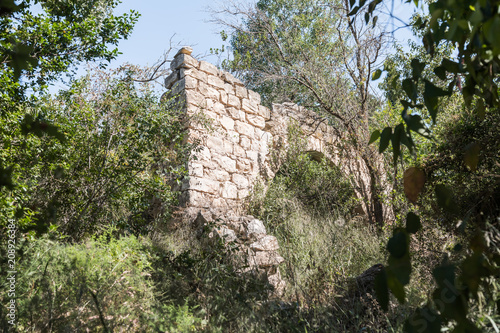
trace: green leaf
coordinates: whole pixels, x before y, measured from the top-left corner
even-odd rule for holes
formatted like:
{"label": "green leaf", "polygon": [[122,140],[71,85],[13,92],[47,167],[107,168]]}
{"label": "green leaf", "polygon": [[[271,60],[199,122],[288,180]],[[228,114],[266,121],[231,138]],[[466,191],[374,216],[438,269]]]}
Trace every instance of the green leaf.
{"label": "green leaf", "polygon": [[438,97],[434,97],[424,92],[424,103],[428,110],[430,115],[431,115],[433,122],[435,123],[437,115],[438,109],[437,110],[438,102]]}
{"label": "green leaf", "polygon": [[400,258],[396,258],[391,255],[388,260],[388,270],[391,270],[392,273],[403,285],[407,285],[410,281],[410,277],[412,269],[411,266],[409,254],[407,254]]}
{"label": "green leaf", "polygon": [[465,148],[464,161],[468,168],[473,172],[477,170],[477,168],[479,161],[479,156],[481,148],[479,144],[477,142],[473,142],[468,145]]}
{"label": "green leaf", "polygon": [[382,73],[382,70],[380,69],[378,69],[372,73],[372,79],[373,81],[379,79]]}
{"label": "green leaf", "polygon": [[406,231],[409,233],[414,233],[418,232],[421,228],[422,227],[419,216],[412,212],[410,212],[407,214],[406,221]]}
{"label": "green leaf", "polygon": [[423,120],[420,115],[411,115],[406,118],[407,120],[407,124],[409,129],[428,139],[431,138],[431,134]]}
{"label": "green leaf", "polygon": [[457,213],[457,207],[451,189],[444,185],[440,184],[438,184],[435,188],[435,192],[438,205],[446,211],[450,213]]}
{"label": "green leaf", "polygon": [[408,236],[406,232],[402,229],[397,229],[393,235],[389,240],[387,246],[387,248],[390,254],[395,258],[401,258],[407,254],[408,252]]}
{"label": "green leaf", "polygon": [[380,136],[380,131],[378,130],[376,130],[371,134],[368,144],[371,144],[377,140]]}
{"label": "green leaf", "polygon": [[400,156],[401,152],[400,146],[401,142],[401,138],[404,133],[404,126],[403,124],[399,124],[394,128],[394,132],[391,137],[391,141],[393,149],[393,162],[396,163],[399,156]]}
{"label": "green leaf", "polygon": [[355,6],[351,11],[351,12],[348,13],[348,16],[352,16],[356,14],[359,10],[360,8],[359,6]]}
{"label": "green leaf", "polygon": [[405,292],[403,284],[401,283],[397,277],[393,275],[391,271],[389,271],[387,275],[387,284],[389,288],[394,295],[401,304],[405,304]]}
{"label": "green leaf", "polygon": [[425,174],[423,170],[417,167],[410,167],[404,172],[403,179],[403,189],[405,194],[409,201],[415,204],[418,200],[419,196],[423,189],[425,184],[426,178]]}
{"label": "green leaf", "polygon": [[443,66],[439,66],[434,69],[434,73],[442,80],[446,80],[447,78],[447,74],[446,70]]}
{"label": "green leaf", "polygon": [[386,311],[388,310],[389,298],[388,286],[387,281],[387,274],[385,268],[383,268],[376,276],[374,280],[374,288],[377,300],[383,310]]}
{"label": "green leaf", "polygon": [[384,152],[387,148],[389,144],[392,134],[392,128],[390,127],[386,127],[382,132],[380,135],[380,139],[379,150],[380,153]]}
{"label": "green leaf", "polygon": [[404,80],[403,79],[402,85],[403,89],[407,95],[412,101],[416,101],[417,97],[417,88],[415,83],[412,79],[408,78]]}
{"label": "green leaf", "polygon": [[455,73],[453,74],[459,73],[460,69],[460,68],[459,64],[455,62],[445,58],[442,61],[441,66],[445,68],[449,73]]}
{"label": "green leaf", "polygon": [[412,69],[412,73],[413,79],[417,79],[421,76],[422,72],[426,65],[426,63],[424,62],[420,62],[419,59],[415,58],[416,59],[412,59],[411,64]]}
{"label": "green leaf", "polygon": [[428,306],[417,309],[406,321],[404,327],[404,332],[407,333],[441,333],[441,328],[443,320],[441,316]]}

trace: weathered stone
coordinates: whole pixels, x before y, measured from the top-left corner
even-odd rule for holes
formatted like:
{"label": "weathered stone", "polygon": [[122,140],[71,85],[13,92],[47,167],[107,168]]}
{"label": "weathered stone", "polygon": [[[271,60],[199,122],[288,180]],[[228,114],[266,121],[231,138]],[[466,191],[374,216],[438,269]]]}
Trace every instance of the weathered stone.
{"label": "weathered stone", "polygon": [[219,162],[220,166],[225,170],[230,173],[232,173],[236,172],[236,161],[226,156],[222,156],[221,158],[220,156]]}
{"label": "weathered stone", "polygon": [[278,241],[277,241],[276,237],[268,235],[267,235],[255,242],[250,245],[250,248],[255,251],[275,251],[279,249]]}
{"label": "weathered stone", "polygon": [[[244,148],[242,148],[239,144],[235,144],[233,147],[233,151],[236,156],[241,157],[246,157],[246,152]],[[241,168],[236,167],[239,169]]]}
{"label": "weathered stone", "polygon": [[223,141],[221,138],[213,136],[211,136],[207,138],[206,146],[212,151],[216,151],[221,152],[223,149]]}
{"label": "weathered stone", "polygon": [[269,120],[271,118],[271,114],[269,109],[267,107],[260,105],[258,107],[258,114],[264,118],[265,120]]}
{"label": "weathered stone", "polygon": [[228,93],[224,90],[219,90],[221,104],[222,102],[225,105],[227,105],[228,101]]}
{"label": "weathered stone", "polygon": [[249,186],[249,182],[247,178],[247,177],[244,176],[237,173],[234,173],[232,176],[232,182],[239,188],[246,188]]}
{"label": "weathered stone", "polygon": [[166,89],[171,89],[171,88],[175,82],[176,83],[180,78],[179,77],[179,72],[177,71],[173,71],[165,80],[165,84]]}
{"label": "weathered stone", "polygon": [[245,135],[249,137],[253,137],[254,135],[254,128],[249,124],[245,123],[241,121],[235,121],[235,130],[239,133]]}
{"label": "weathered stone", "polygon": [[219,101],[220,97],[220,94],[218,90],[214,88],[203,82],[200,82],[199,85],[199,92],[207,98],[210,98],[216,101]]}
{"label": "weathered stone", "polygon": [[176,57],[181,54],[191,55],[193,51],[192,47],[188,46],[183,46],[177,53],[175,57]]}
{"label": "weathered stone", "polygon": [[180,54],[175,57],[173,61],[171,62],[170,67],[172,71],[176,70],[182,67],[183,68],[194,68],[198,67],[199,64],[197,60],[187,54]]}
{"label": "weathered stone", "polygon": [[264,129],[265,127],[265,120],[262,116],[258,115],[251,114],[247,114],[247,119],[250,124],[260,129]]}
{"label": "weathered stone", "polygon": [[236,185],[230,182],[225,182],[223,185],[221,193],[222,198],[237,199],[238,194]]}
{"label": "weathered stone", "polygon": [[180,75],[180,78],[183,78],[187,76],[192,77],[196,79],[205,83],[207,83],[208,79],[208,77],[207,73],[206,73],[194,68],[189,69],[183,68],[182,67],[179,71]]}
{"label": "weathered stone", "polygon": [[190,163],[189,169],[190,171],[190,176],[201,177],[203,177],[203,165],[198,163]]}
{"label": "weathered stone", "polygon": [[217,168],[212,170],[208,169],[206,173],[206,177],[211,178],[209,179],[214,179],[220,182],[225,182],[230,180],[231,178],[230,174],[227,171],[218,169]]}
{"label": "weathered stone", "polygon": [[218,77],[213,75],[209,75],[208,78],[208,84],[209,84],[217,88],[218,89],[224,89],[225,85],[223,80],[222,79]]}
{"label": "weathered stone", "polygon": [[252,238],[260,238],[266,235],[266,230],[264,225],[263,222],[257,219],[253,219],[248,223],[246,228],[247,230],[247,237]]}
{"label": "weathered stone", "polygon": [[248,90],[248,98],[254,103],[258,105],[261,103],[261,97],[258,93],[251,90]]}
{"label": "weathered stone", "polygon": [[254,114],[258,114],[259,110],[258,105],[248,99],[242,99],[242,107],[241,105],[242,110],[248,113]]}
{"label": "weathered stone", "polygon": [[216,66],[205,61],[200,61],[199,64],[199,70],[200,70],[209,74],[214,75],[218,75],[218,70]]}
{"label": "weathered stone", "polygon": [[241,101],[239,98],[232,94],[228,94],[228,96],[227,105],[231,107],[236,107],[234,108],[240,109],[241,107]]}
{"label": "weathered stone", "polygon": [[273,251],[258,251],[260,252],[256,252],[254,257],[255,263],[258,267],[267,267],[276,266],[284,262],[284,258],[280,256],[277,252]]}
{"label": "weathered stone", "polygon": [[241,86],[236,86],[235,89],[235,93],[237,97],[242,98],[248,98],[248,90],[245,88]]}
{"label": "weathered stone", "polygon": [[220,123],[222,127],[226,130],[234,130],[234,120],[226,116],[222,116],[221,120],[220,118]]}
{"label": "weathered stone", "polygon": [[188,90],[190,91],[185,91],[186,97],[186,102],[194,105],[201,108],[206,107],[206,101],[205,96],[198,92],[199,91],[192,90]]}
{"label": "weathered stone", "polygon": [[240,143],[239,141],[240,146],[247,150],[251,147],[252,142],[249,138],[245,136],[241,136],[240,139]]}
{"label": "weathered stone", "polygon": [[190,177],[188,181],[183,184],[182,190],[186,190],[188,189],[197,191],[202,192],[210,193],[214,194],[218,192],[219,188],[219,182],[208,179],[197,177]]}
{"label": "weathered stone", "polygon": [[243,84],[240,80],[236,78],[231,74],[227,72],[223,71],[222,74],[222,78],[228,83],[233,86],[234,85],[244,86],[243,85]]}
{"label": "weathered stone", "polygon": [[234,96],[235,92],[235,87],[231,84],[225,83],[224,88],[225,92],[228,94],[233,94]]}

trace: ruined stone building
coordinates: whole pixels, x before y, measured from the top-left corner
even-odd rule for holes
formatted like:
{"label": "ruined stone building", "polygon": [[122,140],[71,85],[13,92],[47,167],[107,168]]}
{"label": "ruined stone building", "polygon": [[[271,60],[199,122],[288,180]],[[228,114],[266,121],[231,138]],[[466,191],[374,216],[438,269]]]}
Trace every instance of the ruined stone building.
{"label": "ruined stone building", "polygon": [[[278,251],[278,244],[276,238],[268,235],[262,222],[250,216],[244,216],[241,207],[258,179],[273,177],[275,171],[270,166],[270,152],[273,145],[278,140],[286,146],[287,130],[291,122],[296,122],[307,136],[307,151],[314,156],[324,156],[347,172],[354,169],[361,173],[367,172],[362,164],[356,159],[341,161],[335,145],[336,139],[333,129],[313,112],[291,103],[276,104],[270,109],[262,105],[260,95],[253,91],[246,89],[242,82],[229,73],[219,70],[212,64],[194,59],[189,48],[182,48],[171,63],[172,73],[166,78],[165,83],[169,96],[182,100],[189,119],[188,140],[200,142],[200,150],[188,164],[189,177],[182,187],[181,201],[183,208],[183,218],[187,220],[201,219],[210,222],[216,219],[220,221],[217,231],[228,242],[238,242],[249,259],[249,268],[266,273],[269,281],[280,291],[284,285],[277,267],[283,260]],[[369,177],[359,177],[358,188],[370,188]]]}

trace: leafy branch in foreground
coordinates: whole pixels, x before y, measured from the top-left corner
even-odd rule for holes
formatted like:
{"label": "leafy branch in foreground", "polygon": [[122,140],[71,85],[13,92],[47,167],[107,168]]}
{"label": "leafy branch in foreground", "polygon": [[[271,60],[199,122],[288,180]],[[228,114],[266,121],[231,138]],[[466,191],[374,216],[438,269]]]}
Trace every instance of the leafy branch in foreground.
{"label": "leafy branch in foreground", "polygon": [[[417,18],[413,23],[413,29],[424,30],[422,43],[431,58],[436,57],[436,50],[440,44],[450,44],[456,47],[456,57],[444,57],[439,65],[433,71],[435,82],[423,77],[422,72],[429,62],[418,58],[411,59],[411,74],[402,81],[401,87],[406,95],[400,102],[403,107],[402,115],[403,123],[371,134],[370,144],[379,139],[379,151],[384,152],[391,143],[395,162],[402,154],[402,144],[411,151],[417,146],[411,136],[413,132],[429,138],[431,125],[436,123],[441,114],[440,99],[459,93],[463,96],[465,112],[469,112],[479,119],[484,119],[486,115],[497,114],[500,103],[498,84],[500,71],[500,11],[500,3],[496,1],[465,1],[453,2],[438,0],[428,3],[429,18]],[[467,246],[458,243],[453,251],[462,253],[459,260],[452,260],[445,256],[441,264],[433,268],[433,276],[437,286],[426,305],[418,309],[406,322],[405,332],[440,332],[442,326],[453,323],[455,332],[480,332],[469,316],[471,303],[479,301],[486,294],[496,303],[498,297],[489,284],[500,276],[500,251],[497,244],[486,234],[488,224],[498,231],[498,217],[495,213],[479,218],[460,216],[456,196],[450,187],[442,183],[436,183],[433,193],[438,206],[457,221],[457,232],[466,231]],[[379,301],[384,308],[388,307],[388,295],[389,289],[401,303],[405,301],[404,286],[408,284],[411,272],[411,266],[409,249],[410,235],[420,229],[419,217],[410,211],[406,219],[406,228],[396,228],[386,247],[390,254],[387,268],[377,279],[377,294]],[[425,174],[422,169],[413,167],[405,172],[405,191],[412,202],[416,203],[425,183]],[[481,154],[490,154],[472,140],[453,154],[464,155],[463,162],[473,174],[477,170]],[[375,9],[382,1],[375,0],[367,4],[365,0],[351,2],[351,16],[364,7],[368,7],[366,21],[376,23]],[[430,122],[421,116],[427,112],[430,117]]]}

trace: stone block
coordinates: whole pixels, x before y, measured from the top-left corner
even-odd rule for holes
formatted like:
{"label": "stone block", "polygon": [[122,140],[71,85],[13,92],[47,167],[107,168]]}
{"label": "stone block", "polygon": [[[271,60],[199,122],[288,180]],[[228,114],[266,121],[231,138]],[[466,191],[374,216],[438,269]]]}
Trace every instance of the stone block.
{"label": "stone block", "polygon": [[220,96],[220,100],[222,104],[227,105],[228,101],[228,93],[224,90],[219,90]]}
{"label": "stone block", "polygon": [[226,114],[226,110],[225,105],[218,101],[213,101],[213,102],[210,108],[216,113],[221,116]]}
{"label": "stone block", "polygon": [[248,98],[253,102],[259,105],[261,102],[261,98],[260,94],[251,90],[248,90]]}
{"label": "stone block", "polygon": [[241,200],[242,200],[248,197],[250,193],[251,192],[247,189],[240,189],[242,190],[238,190],[238,199]]}
{"label": "stone block", "polygon": [[248,90],[245,88],[241,86],[236,86],[235,89],[235,93],[237,97],[242,98],[248,98]]}
{"label": "stone block", "polygon": [[193,90],[189,90],[185,92],[186,96],[186,102],[190,104],[192,104],[200,108],[206,107],[206,101],[205,96],[204,96],[197,91]]}
{"label": "stone block", "polygon": [[224,241],[226,244],[237,240],[237,237],[235,231],[228,228],[224,226],[216,226],[212,232],[213,233],[210,233],[209,237],[217,237]]}
{"label": "stone block", "polygon": [[187,54],[178,54],[172,61],[170,65],[171,70],[173,71],[178,69],[182,67],[183,68],[188,68],[186,69],[192,68],[196,68],[199,66],[199,62],[191,56]]}
{"label": "stone block", "polygon": [[191,162],[189,166],[189,174],[190,176],[199,177],[203,177],[203,165],[198,163],[195,163]]}
{"label": "stone block", "polygon": [[207,194],[208,193],[199,192],[194,190],[191,190],[187,191],[186,203],[187,203],[192,206],[197,207],[207,208],[211,207],[212,199],[213,197]]}
{"label": "stone block", "polygon": [[[236,120],[240,120],[244,121],[246,119],[245,117],[245,113],[238,109],[233,107],[228,107],[230,108],[226,108],[227,113],[231,116],[232,119]],[[242,117],[243,115],[243,119]]]}
{"label": "stone block", "polygon": [[249,221],[246,227],[246,233],[248,238],[250,238],[259,239],[263,237],[267,234],[266,229],[262,221],[257,219],[251,219],[253,220]]}
{"label": "stone block", "polygon": [[258,114],[264,118],[265,120],[269,120],[271,118],[271,114],[269,109],[266,107],[262,105],[259,105],[258,108]]}
{"label": "stone block", "polygon": [[255,251],[275,251],[279,249],[278,241],[277,241],[276,237],[268,235],[267,235],[255,242],[250,245],[250,248]]}
{"label": "stone block", "polygon": [[239,189],[246,188],[249,186],[249,182],[247,178],[247,177],[237,173],[234,173],[232,176],[232,181]]}
{"label": "stone block", "polygon": [[208,169],[206,173],[206,177],[211,179],[216,180],[220,182],[225,182],[230,180],[231,178],[230,174],[227,171],[218,169],[217,168],[212,170]]}
{"label": "stone block", "polygon": [[180,74],[180,78],[186,77],[187,76],[192,77],[196,79],[205,83],[207,83],[208,79],[208,77],[207,73],[201,71],[195,68],[188,69],[184,68],[181,68],[179,72]]}
{"label": "stone block", "polygon": [[240,146],[239,144],[235,144],[233,148],[233,152],[235,156],[242,157],[246,157],[246,153],[245,149]]}
{"label": "stone block", "polygon": [[254,262],[255,260],[255,265],[259,267],[269,267],[276,266],[280,264],[285,261],[283,257],[280,256],[277,252],[273,251],[260,251],[255,253]]}
{"label": "stone block", "polygon": [[233,107],[239,109],[241,108],[241,101],[239,98],[232,94],[228,94],[228,99],[227,104],[228,106]]}
{"label": "stone block", "polygon": [[246,112],[252,114],[258,114],[259,110],[258,105],[250,100],[245,98],[243,99],[242,100],[242,104],[241,109]]}
{"label": "stone block", "polygon": [[211,136],[207,138],[206,142],[206,146],[213,152],[219,152],[219,153],[223,151],[223,141],[221,138],[213,136]]}
{"label": "stone block", "polygon": [[213,194],[218,193],[219,187],[219,182],[217,181],[212,180],[198,177],[190,177],[188,181],[183,184],[182,189],[183,190],[191,190]]}
{"label": "stone block", "polygon": [[236,164],[237,169],[240,171],[246,172],[250,171],[251,167],[251,165],[250,161],[241,159],[238,159],[237,163]]}
{"label": "stone block", "polygon": [[235,130],[239,133],[245,135],[249,137],[253,137],[254,135],[254,128],[249,124],[239,121],[235,121]]}
{"label": "stone block", "polygon": [[165,80],[164,82],[166,89],[171,89],[171,88],[175,82],[176,83],[180,78],[179,77],[179,72],[177,71],[173,71]]}
{"label": "stone block", "polygon": [[213,99],[215,101],[219,101],[220,97],[220,94],[218,90],[203,82],[200,82],[198,86],[199,92],[206,97],[209,98]]}
{"label": "stone block", "polygon": [[200,70],[207,73],[211,75],[218,75],[219,72],[216,66],[205,61],[200,61],[199,64],[199,70]]}
{"label": "stone block", "polygon": [[264,129],[265,127],[265,120],[262,116],[253,114],[247,114],[247,117],[246,117],[249,123],[256,127],[260,129]]}
{"label": "stone block", "polygon": [[233,173],[237,171],[236,166],[236,161],[226,156],[221,156],[218,160],[218,162],[222,169],[230,173]]}
{"label": "stone block", "polygon": [[231,84],[225,83],[224,88],[225,92],[229,94],[233,94],[234,96],[235,92],[235,89],[233,85]]}
{"label": "stone block", "polygon": [[229,117],[225,116],[222,116],[220,120],[220,123],[222,127],[226,130],[234,130],[234,120]]}
{"label": "stone block", "polygon": [[208,83],[218,89],[224,89],[225,85],[223,80],[217,76],[211,75],[209,75],[208,78]]}
{"label": "stone block", "polygon": [[226,134],[226,139],[231,142],[235,144],[238,144],[240,139],[240,134],[233,130],[229,130]]}
{"label": "stone block", "polygon": [[245,136],[240,136],[240,140],[239,145],[246,150],[250,149],[252,144],[252,143],[251,139]]}
{"label": "stone block", "polygon": [[226,182],[222,185],[221,196],[224,198],[233,199],[237,199],[237,194],[238,194],[236,185],[230,182]]}
{"label": "stone block", "polygon": [[236,85],[243,86],[243,84],[240,80],[236,78],[231,74],[225,71],[222,71],[222,77],[224,80],[225,81],[231,85]]}

